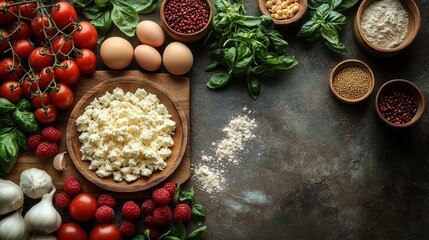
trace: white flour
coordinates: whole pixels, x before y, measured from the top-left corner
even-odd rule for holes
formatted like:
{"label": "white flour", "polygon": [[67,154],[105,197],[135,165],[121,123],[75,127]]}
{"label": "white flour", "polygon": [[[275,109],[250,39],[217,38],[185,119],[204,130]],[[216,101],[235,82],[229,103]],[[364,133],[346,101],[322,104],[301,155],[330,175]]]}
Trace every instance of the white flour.
{"label": "white flour", "polygon": [[245,149],[246,143],[255,138],[253,131],[257,126],[255,120],[246,115],[251,113],[251,111],[247,111],[247,107],[242,109],[247,113],[236,117],[229,122],[229,124],[222,130],[226,135],[224,138],[212,143],[214,156],[208,155],[202,152],[201,162],[194,164],[193,165],[194,176],[198,186],[208,193],[220,192],[228,185],[224,176],[230,164],[238,165],[241,160],[240,155]]}
{"label": "white flour", "polygon": [[405,38],[407,34],[408,18],[408,14],[402,5],[399,0],[380,0],[371,4],[363,11],[361,19],[361,25],[364,36],[369,42],[380,48],[393,48],[399,45]]}

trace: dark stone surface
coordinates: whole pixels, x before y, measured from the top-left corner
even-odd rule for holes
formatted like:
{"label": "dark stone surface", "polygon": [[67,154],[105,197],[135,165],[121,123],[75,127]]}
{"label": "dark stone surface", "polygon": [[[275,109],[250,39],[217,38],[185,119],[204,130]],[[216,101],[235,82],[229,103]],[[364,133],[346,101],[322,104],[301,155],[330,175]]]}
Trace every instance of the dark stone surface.
{"label": "dark stone surface", "polygon": [[[245,106],[259,125],[255,131],[256,138],[240,153],[242,160],[239,165],[230,165],[224,175],[227,185],[222,192],[210,194],[197,186],[197,201],[205,206],[207,214],[203,239],[422,239],[429,239],[429,116],[427,111],[419,122],[411,128],[400,131],[394,131],[385,127],[377,120],[374,108],[375,93],[384,82],[397,78],[407,79],[415,83],[429,96],[429,50],[428,46],[429,32],[429,0],[422,0],[417,2],[420,8],[422,23],[420,32],[412,45],[399,55],[385,59],[368,56],[358,47],[353,35],[353,19],[357,6],[345,13],[349,20],[340,37],[350,51],[344,54],[336,54],[327,49],[322,42],[309,44],[295,37],[302,23],[294,28],[281,31],[290,45],[289,53],[297,58],[299,64],[291,70],[281,71],[272,79],[265,79],[262,83],[262,94],[256,101],[251,98],[244,83],[235,81],[224,89],[216,91],[210,90],[205,86],[211,75],[203,71],[210,62],[208,55],[209,49],[199,43],[189,44],[194,54],[195,64],[188,76],[191,80],[191,143],[193,164],[201,163],[201,155],[214,153],[212,143],[223,137],[222,130],[232,118],[243,113]],[[376,86],[368,101],[357,105],[346,105],[336,100],[330,92],[328,87],[330,70],[340,61],[351,58],[360,59],[372,67],[376,80]],[[247,1],[245,5],[249,15],[260,15],[256,1]],[[158,12],[140,18],[159,21]],[[184,187],[196,186],[194,174]],[[139,69],[134,61],[128,69]],[[134,45],[138,44],[137,38],[131,38]],[[163,67],[157,72],[166,72]],[[98,69],[104,69],[101,63]]]}

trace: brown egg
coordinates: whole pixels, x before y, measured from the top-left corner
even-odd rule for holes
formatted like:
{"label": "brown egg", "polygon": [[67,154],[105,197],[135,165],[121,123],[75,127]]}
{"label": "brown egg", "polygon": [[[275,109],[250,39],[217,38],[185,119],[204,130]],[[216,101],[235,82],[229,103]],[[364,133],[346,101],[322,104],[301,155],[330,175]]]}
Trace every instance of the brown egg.
{"label": "brown egg", "polygon": [[171,42],[165,49],[163,55],[163,62],[164,66],[167,70],[169,72],[176,75],[182,75],[188,72],[192,68],[193,62],[193,56],[191,51],[185,44],[178,42]]}
{"label": "brown egg", "polygon": [[127,67],[131,62],[133,58],[133,52],[134,50],[132,46],[126,39],[119,37],[110,37],[103,42],[100,48],[100,55],[103,62],[106,66],[112,69],[121,69]]}
{"label": "brown egg", "polygon": [[164,42],[165,38],[164,33],[160,25],[155,22],[149,20],[145,20],[140,22],[137,26],[136,31],[137,36],[141,43],[149,45],[153,47],[157,47],[161,46]]}
{"label": "brown egg", "polygon": [[160,53],[154,48],[148,45],[143,44],[136,47],[134,51],[134,55],[137,62],[143,69],[150,71],[154,71],[158,69],[161,65],[161,61],[162,62]]}

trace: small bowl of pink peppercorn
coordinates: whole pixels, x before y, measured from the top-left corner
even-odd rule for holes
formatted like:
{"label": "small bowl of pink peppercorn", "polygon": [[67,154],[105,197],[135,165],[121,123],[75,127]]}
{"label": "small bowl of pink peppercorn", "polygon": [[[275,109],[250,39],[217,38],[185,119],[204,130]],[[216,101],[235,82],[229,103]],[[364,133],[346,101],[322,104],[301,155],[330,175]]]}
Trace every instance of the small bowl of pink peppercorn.
{"label": "small bowl of pink peppercorn", "polygon": [[169,36],[175,40],[180,42],[184,42],[188,43],[197,41],[204,37],[208,33],[213,16],[213,9],[210,0],[163,0],[160,10],[160,17],[163,27]]}
{"label": "small bowl of pink peppercorn", "polygon": [[375,100],[375,108],[379,119],[390,127],[399,128],[405,128],[411,126],[419,120],[423,114],[425,109],[425,99],[423,94],[419,88],[413,83],[407,80],[401,79],[394,79],[383,84],[378,91]]}

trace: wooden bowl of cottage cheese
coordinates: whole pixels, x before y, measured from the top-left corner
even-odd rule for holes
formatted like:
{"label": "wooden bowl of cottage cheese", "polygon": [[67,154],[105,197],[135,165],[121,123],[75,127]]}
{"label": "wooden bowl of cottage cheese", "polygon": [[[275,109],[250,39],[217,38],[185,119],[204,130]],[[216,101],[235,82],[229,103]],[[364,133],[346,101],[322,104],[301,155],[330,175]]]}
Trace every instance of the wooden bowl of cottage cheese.
{"label": "wooden bowl of cottage cheese", "polygon": [[179,165],[183,157],[187,146],[188,126],[184,111],[171,94],[165,89],[153,81],[135,77],[121,77],[106,81],[89,90],[78,102],[72,111],[68,122],[66,142],[69,154],[75,166],[84,177],[96,185],[107,190],[117,192],[135,192],[148,189],[160,183],[172,174]]}
{"label": "wooden bowl of cottage cheese", "polygon": [[358,44],[364,51],[373,56],[378,57],[388,57],[393,56],[401,52],[411,44],[416,37],[419,31],[421,23],[421,18],[419,9],[414,0],[363,0],[359,7],[354,20],[354,35]]}

